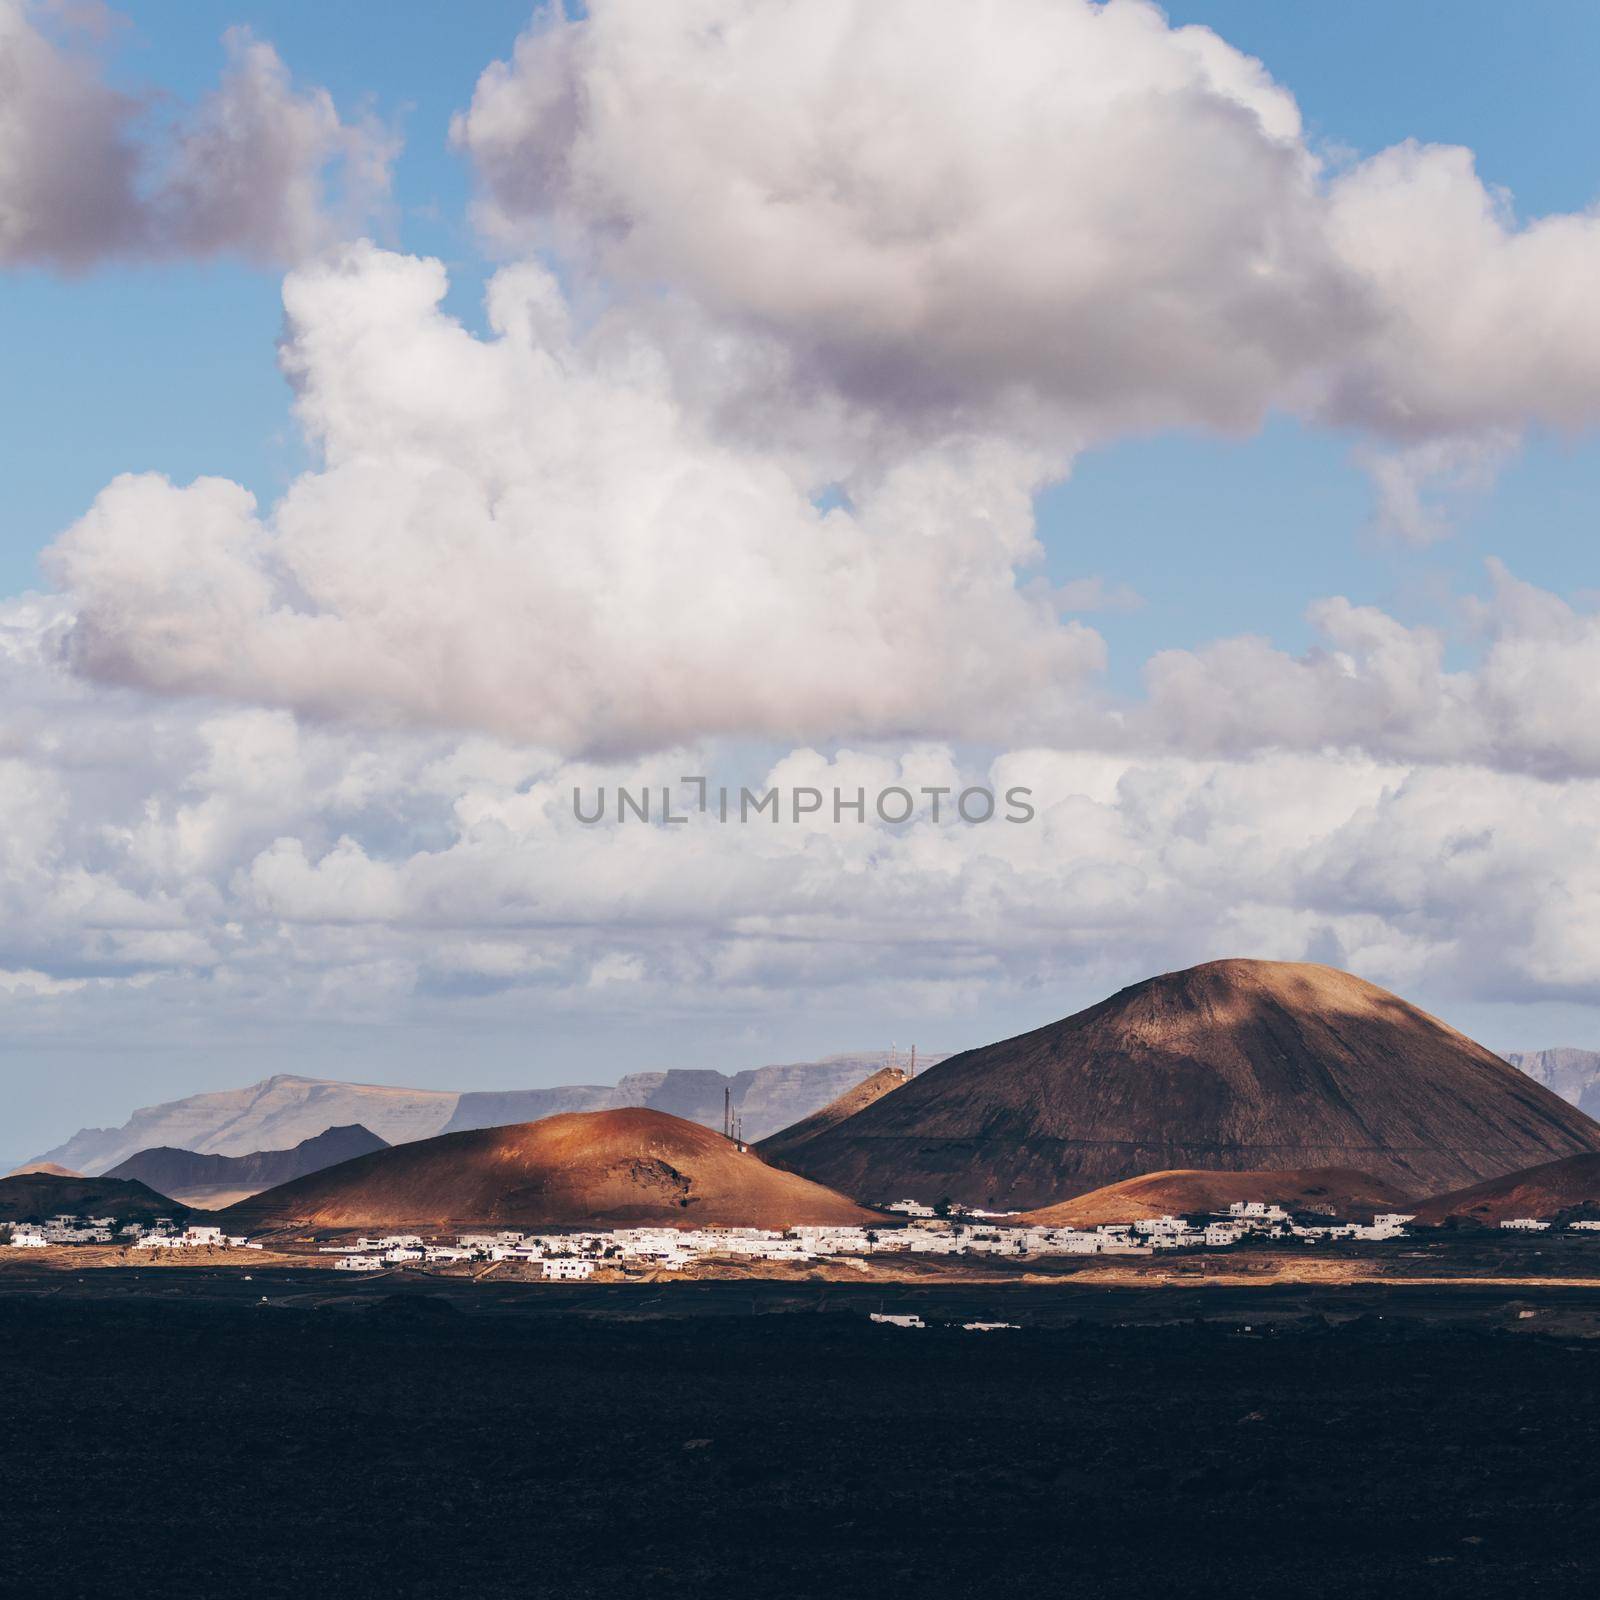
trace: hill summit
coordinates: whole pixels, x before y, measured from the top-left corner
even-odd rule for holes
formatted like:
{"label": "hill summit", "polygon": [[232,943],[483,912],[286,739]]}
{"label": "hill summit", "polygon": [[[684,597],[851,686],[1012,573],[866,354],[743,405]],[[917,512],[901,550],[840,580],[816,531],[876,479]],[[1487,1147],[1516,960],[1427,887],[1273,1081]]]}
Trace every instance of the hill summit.
{"label": "hill summit", "polygon": [[956,1055],[776,1159],[791,1169],[865,1201],[946,1196],[969,1205],[1037,1208],[1140,1174],[1170,1169],[1255,1170],[1354,1168],[1410,1194],[1430,1194],[1572,1154],[1600,1150],[1600,1126],[1494,1054],[1406,1001],[1347,972],[1319,965],[1236,959],[1218,961],[1148,979],[1066,1019],[1009,1040]]}
{"label": "hill summit", "polygon": [[0,1223],[41,1222],[64,1212],[86,1217],[108,1216],[118,1223],[135,1222],[148,1225],[160,1217],[185,1218],[190,1210],[136,1180],[68,1176],[36,1172],[0,1178]]}
{"label": "hill summit", "polygon": [[1600,1154],[1581,1154],[1518,1171],[1430,1199],[1418,1207],[1415,1215],[1420,1225],[1440,1224],[1451,1218],[1466,1218],[1490,1225],[1514,1218],[1549,1219],[1564,1211],[1583,1208],[1592,1215],[1600,1205]]}
{"label": "hill summit", "polygon": [[718,1132],[659,1111],[631,1109],[555,1115],[529,1123],[447,1134],[365,1155],[253,1196],[222,1213],[232,1224],[254,1226],[301,1223],[315,1227],[384,1228],[464,1225],[528,1228],[714,1224],[774,1227],[866,1221],[869,1214],[846,1198],[794,1174],[774,1169]]}
{"label": "hill summit", "polygon": [[153,1189],[195,1207],[215,1209],[274,1186],[388,1146],[387,1142],[360,1124],[330,1128],[285,1150],[266,1150],[240,1156],[205,1154],[164,1146],[141,1151],[115,1167],[105,1176],[139,1180]]}

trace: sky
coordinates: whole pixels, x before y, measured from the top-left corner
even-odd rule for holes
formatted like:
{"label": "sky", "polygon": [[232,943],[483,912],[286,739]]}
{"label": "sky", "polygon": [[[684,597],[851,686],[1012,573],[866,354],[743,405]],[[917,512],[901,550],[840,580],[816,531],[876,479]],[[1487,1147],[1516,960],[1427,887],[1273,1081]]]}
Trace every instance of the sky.
{"label": "sky", "polygon": [[[676,1065],[737,1068],[889,1043],[959,1049],[1048,1021],[1152,972],[1224,955],[1330,960],[1405,994],[1499,1049],[1600,1044],[1600,632],[1591,522],[1600,487],[1599,140],[1589,82],[1600,16],[1584,6],[1356,3],[1335,8],[1053,0],[597,4],[564,17],[521,5],[24,4],[0,0],[0,313],[7,491],[0,509],[2,1162],[154,1101],[285,1071],[463,1088],[530,1087]],[[1029,787],[1033,821],[655,825],[577,822],[572,789],[669,784],[698,771],[737,788]]]}

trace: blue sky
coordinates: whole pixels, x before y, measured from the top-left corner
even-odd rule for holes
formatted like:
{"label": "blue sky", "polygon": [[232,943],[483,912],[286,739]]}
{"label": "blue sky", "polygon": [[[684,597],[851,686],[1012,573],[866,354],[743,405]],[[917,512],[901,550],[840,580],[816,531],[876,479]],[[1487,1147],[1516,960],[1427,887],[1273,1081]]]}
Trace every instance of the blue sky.
{"label": "blue sky", "polygon": [[[154,614],[183,645],[174,677],[151,635],[85,681],[65,677],[50,622],[13,607],[15,636],[43,641],[8,683],[0,817],[17,843],[11,878],[46,886],[3,906],[13,937],[0,974],[27,980],[5,1068],[35,1086],[6,1160],[147,1101],[284,1070],[473,1088],[601,1079],[664,1064],[736,1067],[918,1037],[927,1047],[967,1046],[1044,1021],[1153,969],[1214,955],[1335,950],[1502,1048],[1600,1042],[1600,770],[1583,698],[1597,678],[1575,623],[1571,661],[1524,663],[1562,627],[1531,620],[1482,694],[1489,736],[1404,652],[1353,667],[1370,725],[1352,728],[1336,673],[1313,683],[1306,721],[1329,714],[1327,743],[1296,739],[1294,670],[1260,698],[1219,671],[1187,709],[1232,697],[1270,727],[1189,738],[1182,701],[1116,780],[1103,740],[1046,751],[1063,821],[1032,859],[949,855],[890,839],[857,856],[818,839],[781,862],[795,898],[775,913],[774,861],[727,839],[689,862],[553,844],[520,809],[530,792],[566,781],[569,725],[479,704],[326,703],[294,684],[295,651],[246,638],[266,665],[240,689],[201,621],[185,635],[181,591],[209,546],[151,578],[139,567],[200,498],[175,495],[157,516],[120,522],[82,562],[86,586],[67,598],[108,626]],[[1084,615],[1109,646],[1108,689],[1134,702],[1149,656],[1257,635],[1297,657],[1319,643],[1306,608],[1335,594],[1446,636],[1446,666],[1466,681],[1484,655],[1460,601],[1488,594],[1487,560],[1587,611],[1599,595],[1600,446],[1593,430],[1562,437],[1513,398],[1515,446],[1486,486],[1453,502],[1448,536],[1418,547],[1382,527],[1362,452],[1395,439],[1344,431],[1267,385],[1282,407],[1246,433],[1111,431],[1034,505],[1046,577],[1134,590],[1138,605]],[[38,558],[120,472],[232,479],[266,507],[313,470],[279,366],[284,268],[174,253],[151,264],[115,252],[85,272],[14,264],[0,276],[7,490],[0,508],[0,597],[39,587]],[[1600,195],[1600,103],[1592,92],[1600,7],[1365,0],[1322,6],[1238,2],[1170,5],[1173,24],[1206,23],[1296,96],[1309,146],[1337,173],[1405,140],[1470,146],[1483,182],[1508,191],[1517,221],[1590,210]],[[449,312],[482,334],[484,285],[517,247],[491,248],[473,218],[474,164],[448,137],[489,62],[506,58],[533,13],[527,4],[118,3],[102,53],[109,82],[151,100],[142,130],[154,139],[218,84],[231,27],[272,43],[295,78],[398,137],[391,202],[369,221],[378,246],[447,264]],[[381,593],[364,624],[417,616],[416,659],[455,667],[484,638],[510,638],[531,660],[500,697],[531,706],[580,654],[508,563],[507,611],[431,561],[414,504],[397,495],[394,551],[360,545],[424,574],[415,593]],[[706,682],[746,676],[714,655],[685,678],[696,703],[671,727],[732,770],[863,746],[866,760],[936,760],[901,738],[929,703],[835,735],[824,717],[727,738]],[[1003,595],[938,591],[928,633],[894,641],[927,677],[943,670],[948,638],[972,622],[980,668],[1006,653],[1022,621]],[[631,590],[655,530],[590,593],[562,557],[608,547],[579,514],[571,528],[515,530],[578,594],[585,621]],[[1008,687],[999,673],[927,736],[977,766],[1045,742],[1036,723],[990,733],[984,712]],[[586,488],[624,469],[601,442],[524,467],[540,490],[570,468]],[[407,457],[408,413],[363,439],[398,483]],[[577,700],[579,714],[625,720],[638,675]],[[921,576],[847,550],[868,589],[920,588]],[[1029,690],[1045,697],[1077,667],[1055,632]],[[806,704],[838,648],[772,680]],[[711,479],[751,442],[736,431],[683,468]],[[373,493],[338,499],[339,516],[313,530],[334,547]],[[670,287],[714,301],[681,239]],[[437,450],[452,468],[476,449],[441,411]],[[483,429],[511,459],[528,420],[487,415]],[[373,681],[419,680],[403,628],[398,661],[379,659]],[[784,570],[792,550],[757,548],[743,578]],[[461,633],[430,636],[426,608],[441,594]],[[347,402],[335,359],[316,378],[332,411]],[[969,314],[979,324],[1011,313],[1002,288]],[[794,579],[838,598],[823,558]],[[1227,886],[1262,862],[1259,882],[1233,907]],[[831,611],[799,607],[802,630],[830,631]],[[1595,374],[1571,415],[1599,415]],[[993,551],[960,546],[974,572],[994,568]],[[82,988],[84,975],[115,974],[127,990]],[[592,415],[636,421],[615,395]],[[376,910],[350,913],[326,882]],[[473,152],[491,190],[494,150]],[[1527,689],[1549,673],[1551,707]]]}
{"label": "blue sky", "polygon": [[[0,532],[0,583],[12,591],[37,584],[36,555],[117,471],[160,470],[180,479],[222,472],[267,498],[278,493],[305,460],[289,414],[289,392],[272,358],[282,319],[278,272],[223,260],[202,264],[112,265],[67,280],[39,270],[10,278],[0,303],[0,337],[10,369],[33,399],[11,422],[13,481]],[[296,77],[327,87],[342,106],[368,104],[406,140],[395,175],[392,242],[439,256],[451,265],[454,309],[476,322],[477,294],[485,269],[467,218],[470,176],[447,142],[450,117],[470,100],[473,84],[486,63],[507,53],[531,13],[527,5],[485,2],[459,8],[404,3],[385,7],[382,49],[374,51],[370,20],[361,8],[288,3],[256,8],[198,0],[193,4],[118,7],[127,24],[113,35],[109,55],[114,79],[131,92],[154,85],[191,102],[214,86],[224,63],[223,33],[242,25],[275,44]]]}

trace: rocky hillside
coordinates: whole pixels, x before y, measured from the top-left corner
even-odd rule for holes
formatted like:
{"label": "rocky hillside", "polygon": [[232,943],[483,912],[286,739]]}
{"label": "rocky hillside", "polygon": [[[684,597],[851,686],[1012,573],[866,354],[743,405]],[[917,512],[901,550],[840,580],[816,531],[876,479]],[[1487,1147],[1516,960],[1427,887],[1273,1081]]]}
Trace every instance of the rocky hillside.
{"label": "rocky hillside", "polygon": [[253,1197],[222,1214],[231,1226],[256,1227],[294,1222],[328,1228],[463,1227],[540,1227],[725,1224],[764,1227],[869,1221],[871,1216],[842,1196],[765,1163],[721,1134],[656,1110],[634,1109],[557,1115],[533,1123],[454,1133],[365,1156]]}
{"label": "rocky hillside", "polygon": [[117,1223],[136,1222],[147,1225],[160,1216],[181,1220],[190,1214],[187,1208],[136,1180],[70,1177],[38,1173],[0,1178],[0,1223],[41,1222],[59,1214],[113,1218]]}
{"label": "rocky hillside", "polygon": [[1348,1168],[1258,1171],[1167,1171],[1150,1173],[1097,1189],[1031,1214],[1028,1220],[1048,1226],[1086,1228],[1106,1223],[1126,1223],[1164,1214],[1190,1216],[1224,1212],[1234,1201],[1256,1202],[1280,1206],[1292,1213],[1308,1213],[1367,1223],[1379,1212],[1414,1212],[1415,1199],[1392,1184]]}

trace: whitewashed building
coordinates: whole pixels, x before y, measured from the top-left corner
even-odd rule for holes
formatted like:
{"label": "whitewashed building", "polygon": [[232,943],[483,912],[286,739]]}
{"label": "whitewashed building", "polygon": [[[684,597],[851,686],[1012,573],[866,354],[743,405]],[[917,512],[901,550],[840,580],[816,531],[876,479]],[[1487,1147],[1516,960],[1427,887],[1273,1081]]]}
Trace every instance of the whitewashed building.
{"label": "whitewashed building", "polygon": [[541,1274],[543,1278],[568,1280],[585,1279],[592,1275],[594,1268],[593,1260],[578,1258],[547,1258],[542,1263]]}

